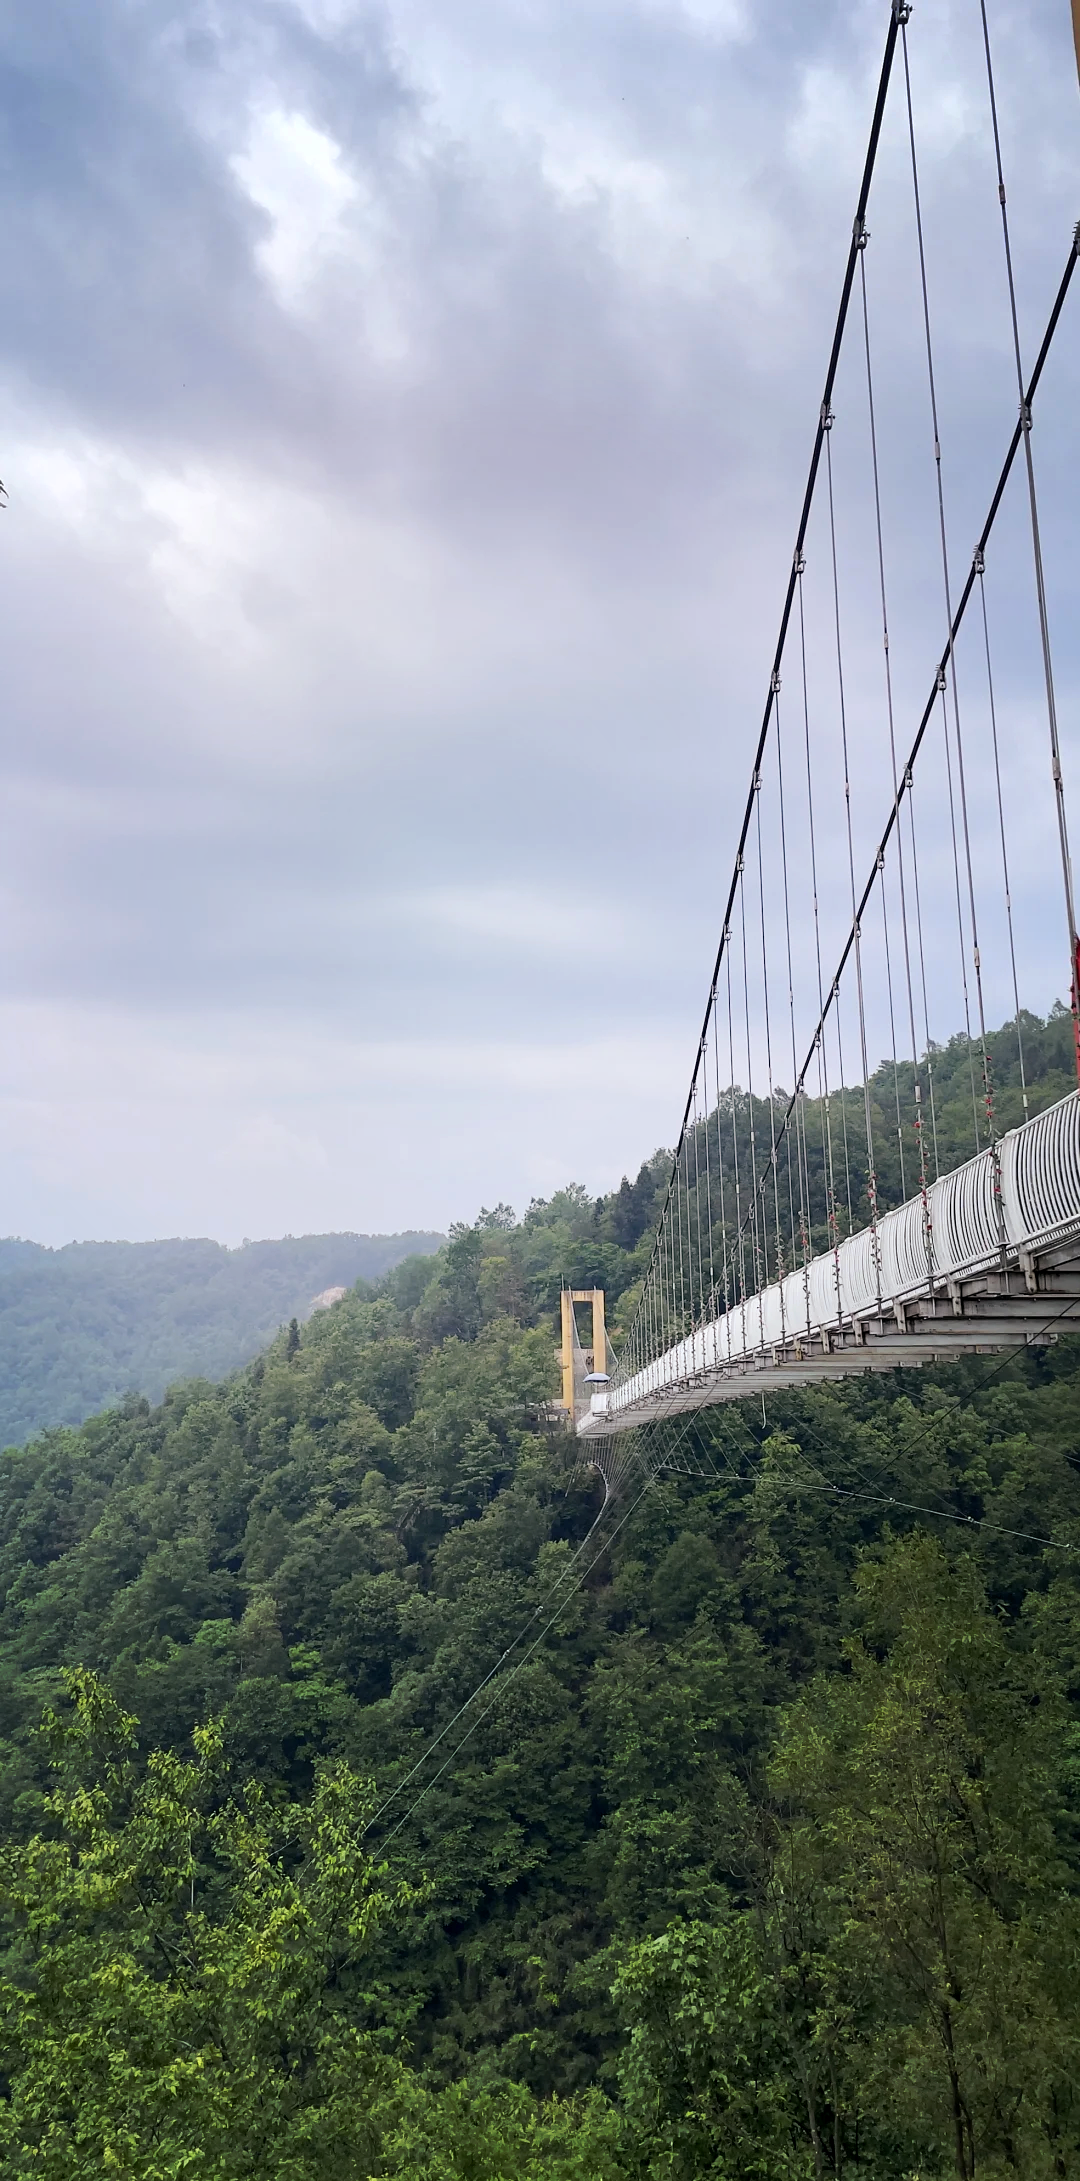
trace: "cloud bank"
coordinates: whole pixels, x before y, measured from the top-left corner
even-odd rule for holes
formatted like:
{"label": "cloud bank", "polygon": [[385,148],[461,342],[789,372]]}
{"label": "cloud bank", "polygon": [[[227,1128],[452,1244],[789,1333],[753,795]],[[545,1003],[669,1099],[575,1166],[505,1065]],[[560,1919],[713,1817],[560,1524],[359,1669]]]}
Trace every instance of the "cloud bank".
{"label": "cloud bank", "polygon": [[[501,1196],[522,1204],[576,1174],[600,1189],[674,1132],[767,676],[887,16],[878,0],[806,9],[720,0],[351,5],[351,0],[54,2],[48,10],[5,9],[0,44],[2,243],[0,612],[4,622],[1,1225],[42,1239],[444,1225]],[[1015,411],[975,8],[926,0],[911,27],[954,533],[973,537]],[[1036,339],[1080,203],[1080,151],[1067,10],[1046,1],[994,20],[1025,343]],[[1042,815],[1025,811],[1025,748],[1039,736],[1020,521],[1002,544],[1000,673],[1020,845],[1024,997],[1044,1006],[1061,987],[1046,961]],[[899,108],[887,126],[870,226],[881,400],[894,418],[916,418],[921,329],[911,313],[911,231]],[[1076,319],[1050,371],[1039,421],[1063,720],[1075,716]],[[939,641],[925,477],[913,479],[900,425],[882,458],[894,551],[900,697],[911,711]],[[853,673],[876,657],[859,553],[851,543]],[[868,731],[860,816],[871,831],[883,775]]]}

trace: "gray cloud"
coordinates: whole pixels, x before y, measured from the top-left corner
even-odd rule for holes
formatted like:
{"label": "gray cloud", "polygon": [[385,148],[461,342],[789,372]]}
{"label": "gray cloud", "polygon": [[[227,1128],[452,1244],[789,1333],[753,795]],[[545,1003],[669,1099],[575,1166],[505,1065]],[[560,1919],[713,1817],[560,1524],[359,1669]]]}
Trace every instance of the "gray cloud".
{"label": "gray cloud", "polygon": [[[711,5],[388,6],[74,6],[6,10],[0,37],[4,475],[12,495],[0,538],[5,664],[2,989],[7,1013],[8,1225],[37,1235],[429,1224],[578,1173],[603,1186],[674,1126],[767,673],[887,9]],[[974,10],[927,0],[911,24],[952,537],[962,566],[1015,412]],[[941,620],[902,115],[886,127],[868,263],[879,386],[899,716],[920,709]],[[1047,3],[996,30],[1025,342],[1039,329],[1080,199],[1066,16]],[[884,786],[879,658],[858,350],[841,371],[834,438],[861,829],[870,842]],[[1075,334],[1049,373],[1038,431],[1064,717],[1075,688]],[[1019,752],[1040,735],[1021,504],[1015,504],[994,565],[1001,701]],[[1020,754],[1009,777],[1032,880],[1020,885],[1023,958],[1036,1005],[1060,989],[1039,938],[1052,911],[1043,822]],[[812,673],[828,685],[828,600],[813,593]],[[942,1029],[957,996],[941,973]]]}

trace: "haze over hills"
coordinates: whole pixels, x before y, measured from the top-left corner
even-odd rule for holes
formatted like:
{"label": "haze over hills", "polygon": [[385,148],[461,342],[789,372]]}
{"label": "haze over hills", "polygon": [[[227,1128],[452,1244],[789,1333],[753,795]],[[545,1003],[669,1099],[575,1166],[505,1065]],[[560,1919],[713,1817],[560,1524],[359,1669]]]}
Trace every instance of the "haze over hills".
{"label": "haze over hills", "polygon": [[408,1232],[392,1235],[326,1234],[248,1242],[233,1250],[209,1239],[74,1243],[55,1249],[17,1238],[0,1239],[0,1445],[20,1445],[37,1430],[77,1423],[132,1390],[158,1401],[171,1382],[190,1377],[220,1378],[247,1361],[293,1316],[304,1318],[322,1290],[377,1278],[407,1257],[435,1253],[444,1238],[435,1232]]}

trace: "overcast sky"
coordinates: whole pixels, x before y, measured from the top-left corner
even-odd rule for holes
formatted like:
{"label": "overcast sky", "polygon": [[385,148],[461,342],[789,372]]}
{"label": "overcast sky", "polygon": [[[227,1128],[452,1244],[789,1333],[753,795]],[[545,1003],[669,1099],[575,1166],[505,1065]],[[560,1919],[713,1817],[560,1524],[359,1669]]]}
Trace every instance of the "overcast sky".
{"label": "overcast sky", "polygon": [[[441,1226],[503,1198],[519,1209],[573,1177],[602,1190],[676,1130],[785,583],[886,24],[886,0],[391,0],[383,7],[336,0],[8,0],[0,15],[0,344],[0,610],[4,624],[0,1228],[42,1240]],[[1015,416],[975,0],[919,0],[910,27],[950,489],[965,560]],[[1066,0],[992,1],[1025,348],[1038,339],[1080,208],[1080,114]],[[1042,1007],[1064,988],[1028,783],[1044,749],[1022,557],[1005,540],[999,661],[1009,789],[1021,835],[1025,998]],[[1076,714],[1077,292],[1039,410],[1052,609],[1066,739]],[[901,416],[920,369],[900,107],[888,124],[870,219],[884,414]],[[941,638],[925,586],[929,503],[899,443],[884,458],[899,611],[911,610],[909,718]]]}

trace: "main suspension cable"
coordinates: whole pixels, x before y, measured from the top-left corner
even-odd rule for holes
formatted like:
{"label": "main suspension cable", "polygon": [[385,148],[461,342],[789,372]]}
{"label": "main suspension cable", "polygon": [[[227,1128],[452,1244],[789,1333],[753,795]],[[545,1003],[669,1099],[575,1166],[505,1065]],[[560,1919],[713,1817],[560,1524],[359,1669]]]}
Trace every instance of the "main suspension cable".
{"label": "main suspension cable", "polygon": [[[948,639],[902,775],[894,795],[888,818],[849,932],[787,1108],[780,1125],[778,1143],[787,1129],[811,1064],[822,1045],[829,1016],[838,997],[842,974],[853,949],[855,925],[862,922],[905,800],[910,808],[914,767],[939,697],[942,676],[947,667],[977,579],[977,566],[992,533],[1022,436],[1021,422],[1016,424],[966,580],[952,619]],[[1080,254],[1080,229],[1071,242],[1069,254],[1027,390],[1026,397],[1029,408],[1042,375]]]}
{"label": "main suspension cable", "polygon": [[[895,4],[890,13],[855,215],[804,494],[767,695],[751,771],[751,783],[743,813],[732,876],[713,970],[712,989],[717,987],[730,932],[737,885],[753,813],[755,781],[760,774],[795,595],[798,569],[803,553],[824,442],[824,416],[830,405],[846,326],[858,254],[856,236],[865,219],[878,152],[899,29]],[[688,1093],[668,1184],[669,1194],[675,1181],[678,1157],[689,1121],[693,1097]],[[647,1288],[659,1255],[659,1228],[643,1284]],[[702,1043],[708,1020],[708,1006],[695,1058],[695,1074],[699,1067]]]}

